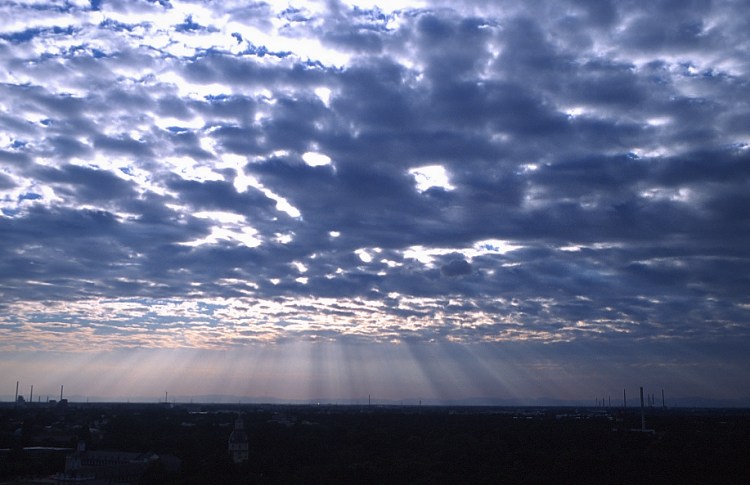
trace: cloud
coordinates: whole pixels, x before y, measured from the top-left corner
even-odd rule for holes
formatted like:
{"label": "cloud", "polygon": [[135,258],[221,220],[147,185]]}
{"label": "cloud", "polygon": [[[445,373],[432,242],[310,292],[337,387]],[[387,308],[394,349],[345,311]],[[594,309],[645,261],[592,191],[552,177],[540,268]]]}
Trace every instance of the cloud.
{"label": "cloud", "polygon": [[441,268],[441,272],[445,275],[451,277],[466,275],[471,273],[471,265],[466,260],[462,259],[455,259],[450,261]]}
{"label": "cloud", "polygon": [[[10,21],[0,31],[1,86],[0,139],[0,283],[7,334],[17,347],[45,347],[82,336],[104,346],[230,346],[241,338],[260,341],[357,338],[374,341],[546,342],[711,341],[721,336],[748,337],[748,204],[748,68],[740,2],[458,2],[367,8],[332,2],[279,9],[270,4],[226,4],[175,1],[40,8],[5,6]],[[194,305],[176,324],[168,308]],[[149,344],[148,331],[178,329],[180,338],[160,334]]]}

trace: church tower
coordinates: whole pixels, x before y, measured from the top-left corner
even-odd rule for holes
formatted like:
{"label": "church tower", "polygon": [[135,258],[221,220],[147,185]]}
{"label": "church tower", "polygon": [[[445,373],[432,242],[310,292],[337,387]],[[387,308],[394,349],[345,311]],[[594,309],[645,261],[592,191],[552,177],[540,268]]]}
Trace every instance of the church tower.
{"label": "church tower", "polygon": [[228,445],[228,450],[233,462],[237,464],[248,461],[249,457],[249,443],[247,435],[244,430],[243,421],[239,415],[236,421],[234,429],[230,435]]}

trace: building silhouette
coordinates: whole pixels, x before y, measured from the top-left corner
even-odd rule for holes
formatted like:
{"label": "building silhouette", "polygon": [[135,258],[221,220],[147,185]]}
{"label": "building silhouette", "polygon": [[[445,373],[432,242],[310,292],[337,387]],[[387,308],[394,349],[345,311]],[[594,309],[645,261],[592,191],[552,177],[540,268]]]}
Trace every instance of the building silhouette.
{"label": "building silhouette", "polygon": [[67,455],[65,461],[65,471],[54,476],[54,483],[58,485],[79,484],[95,485],[116,483],[121,484],[137,484],[148,468],[157,463],[161,463],[165,470],[172,473],[180,472],[181,460],[171,455],[164,455],[160,456],[152,452],[139,453],[135,452],[111,451],[91,451],[87,450],[84,442],[79,440],[76,451]]}
{"label": "building silhouette", "polygon": [[230,435],[228,443],[228,450],[233,462],[236,464],[242,463],[248,461],[249,457],[249,444],[248,437],[244,429],[243,421],[240,415],[238,416],[233,430]]}

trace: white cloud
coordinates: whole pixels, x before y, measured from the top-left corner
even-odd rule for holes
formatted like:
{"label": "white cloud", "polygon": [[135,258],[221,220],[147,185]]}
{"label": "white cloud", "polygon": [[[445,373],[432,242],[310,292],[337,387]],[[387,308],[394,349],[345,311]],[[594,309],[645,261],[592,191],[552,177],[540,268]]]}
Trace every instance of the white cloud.
{"label": "white cloud", "polygon": [[409,173],[413,175],[416,183],[416,187],[418,191],[423,192],[431,188],[435,187],[450,191],[454,189],[455,187],[451,185],[448,172],[442,165],[429,165],[410,169]]}
{"label": "white cloud", "polygon": [[315,94],[319,97],[326,107],[330,107],[330,103],[332,94],[332,90],[330,88],[323,86],[324,87],[319,87],[314,90]]}
{"label": "white cloud", "polygon": [[331,165],[331,158],[325,154],[314,152],[305,152],[302,156],[303,159],[308,165],[313,167]]}
{"label": "white cloud", "polygon": [[360,248],[360,249],[355,250],[354,252],[359,258],[362,262],[367,263],[368,263],[372,262],[373,258],[373,257],[368,250]]}

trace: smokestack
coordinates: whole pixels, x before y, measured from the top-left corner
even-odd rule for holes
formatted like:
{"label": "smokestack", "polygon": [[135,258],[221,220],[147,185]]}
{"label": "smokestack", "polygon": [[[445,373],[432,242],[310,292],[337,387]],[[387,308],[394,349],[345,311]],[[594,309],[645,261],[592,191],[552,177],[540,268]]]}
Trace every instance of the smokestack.
{"label": "smokestack", "polygon": [[33,401],[33,385],[31,385],[30,392],[29,403],[32,403]]}
{"label": "smokestack", "polygon": [[19,381],[17,381],[16,385],[16,389],[14,403],[17,403],[18,399]]}
{"label": "smokestack", "polygon": [[372,405],[371,404],[371,396],[372,395],[368,394],[368,406]]}
{"label": "smokestack", "polygon": [[626,389],[623,389],[623,402],[624,408],[627,408],[627,402],[626,393]]}
{"label": "smokestack", "polygon": [[662,394],[662,408],[664,409],[666,408],[665,404],[664,391],[663,389],[661,390]]}
{"label": "smokestack", "polygon": [[645,422],[644,405],[643,392],[643,388],[641,385],[640,389],[640,393],[641,413],[641,431],[645,431]]}
{"label": "smokestack", "polygon": [[63,399],[63,385],[61,385],[60,398],[61,403]]}

